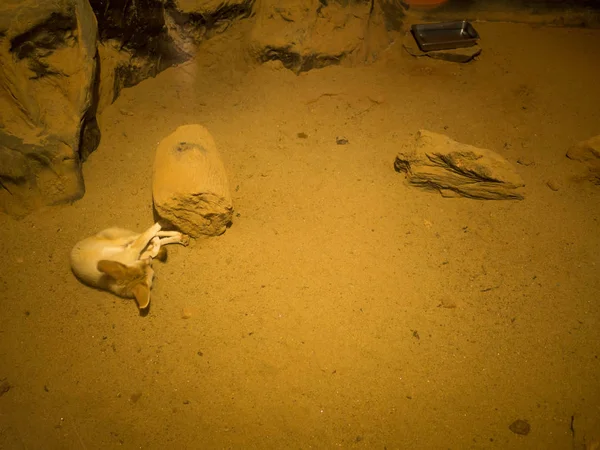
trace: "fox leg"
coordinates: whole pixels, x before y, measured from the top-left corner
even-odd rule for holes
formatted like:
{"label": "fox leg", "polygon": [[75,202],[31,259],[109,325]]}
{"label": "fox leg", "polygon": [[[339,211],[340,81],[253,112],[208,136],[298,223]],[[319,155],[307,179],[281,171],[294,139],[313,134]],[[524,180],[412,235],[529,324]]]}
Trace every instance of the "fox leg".
{"label": "fox leg", "polygon": [[134,251],[140,256],[145,250],[151,240],[156,237],[162,226],[159,223],[155,223],[152,227],[140,234],[129,246],[130,249]]}
{"label": "fox leg", "polygon": [[160,237],[156,236],[152,238],[145,251],[140,255],[139,259],[142,260],[146,259],[150,259],[150,260],[158,255],[161,246],[161,242]]}
{"label": "fox leg", "polygon": [[186,246],[189,244],[189,237],[186,235],[179,232],[160,232],[157,234],[163,238],[160,241],[160,245],[163,246],[169,244],[180,244]]}

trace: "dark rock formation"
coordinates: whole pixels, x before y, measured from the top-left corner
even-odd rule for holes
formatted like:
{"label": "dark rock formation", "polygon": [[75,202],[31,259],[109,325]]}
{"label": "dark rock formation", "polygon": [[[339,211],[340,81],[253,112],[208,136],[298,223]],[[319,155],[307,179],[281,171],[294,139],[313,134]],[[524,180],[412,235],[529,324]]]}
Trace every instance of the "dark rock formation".
{"label": "dark rock formation", "polygon": [[414,143],[409,145],[408,149],[399,153],[395,161],[395,167],[396,171],[405,173],[409,183],[422,188],[439,191],[444,197],[456,197],[460,196],[477,199],[501,200],[506,199],[524,199],[523,195],[517,190],[525,185],[510,163],[497,154],[489,150],[478,148],[457,142],[444,135],[420,130]]}
{"label": "dark rock formation", "polygon": [[105,106],[113,102],[118,96],[121,89],[134,86],[145,79],[155,76],[167,68],[190,59],[195,53],[197,45],[202,41],[226,30],[235,19],[251,17],[254,0],[243,0],[235,2],[178,0],[138,0],[134,2],[127,0],[90,0],[98,20],[99,37],[102,44],[100,50],[102,66],[101,106]]}
{"label": "dark rock formation", "polygon": [[134,2],[126,0],[89,0],[97,18],[99,39],[102,44],[100,51],[102,72],[101,76],[102,92],[102,107],[113,102],[123,88],[134,86],[146,78],[155,76],[164,69],[187,59],[187,55],[182,54],[172,43],[165,25],[164,12],[164,2],[160,0],[138,0]]}
{"label": "dark rock formation", "polygon": [[82,159],[98,145],[99,133],[94,112],[95,103],[94,88],[97,67],[96,50],[96,20],[87,0],[69,0],[41,3],[30,0],[17,3],[0,4],[0,210],[19,216],[41,205],[54,204],[76,200],[84,194],[84,186],[80,167]]}
{"label": "dark rock formation", "polygon": [[251,18],[254,13],[253,9],[255,0],[223,1],[210,0],[202,2],[194,0],[168,0],[165,9],[165,20],[170,37],[178,48],[188,54],[190,49],[194,49],[199,42],[226,31],[235,20]]}

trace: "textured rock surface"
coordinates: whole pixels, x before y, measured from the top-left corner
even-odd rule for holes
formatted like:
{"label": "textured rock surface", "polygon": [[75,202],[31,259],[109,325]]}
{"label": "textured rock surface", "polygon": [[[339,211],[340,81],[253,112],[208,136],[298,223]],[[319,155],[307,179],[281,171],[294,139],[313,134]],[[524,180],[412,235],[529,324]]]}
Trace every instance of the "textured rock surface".
{"label": "textured rock surface", "polygon": [[198,44],[205,40],[227,31],[236,20],[250,18],[253,14],[254,0],[223,1],[219,0],[173,0],[167,4],[165,11],[165,21],[170,39],[180,52],[187,55],[195,55]]}
{"label": "textured rock surface", "polygon": [[460,196],[479,199],[524,199],[523,194],[517,190],[525,184],[510,163],[494,152],[457,142],[444,135],[422,130],[418,134],[414,143],[410,144],[408,149],[399,153],[395,161],[395,169],[406,174],[407,179],[410,184],[427,189],[434,189],[439,191],[443,196],[452,197]]}
{"label": "textured rock surface", "polygon": [[89,0],[97,18],[99,39],[102,44],[99,50],[101,65],[101,77],[100,86],[101,94],[100,110],[115,100],[123,88],[134,86],[145,79],[155,76],[163,70],[187,59],[187,55],[182,54],[173,44],[165,25],[164,0],[139,0],[134,2],[127,0]]}
{"label": "textured rock surface", "polygon": [[99,144],[99,132],[95,119],[94,83],[96,74],[96,20],[87,0],[58,0],[45,2],[12,0],[0,3],[0,210],[15,215],[21,215],[39,206],[76,200],[85,194],[80,162]]}
{"label": "textured rock surface", "polygon": [[255,58],[262,62],[280,60],[285,67],[298,74],[309,70],[342,63],[346,61],[354,62],[357,58],[366,61],[376,59],[378,52],[388,46],[391,40],[386,31],[400,29],[403,12],[402,5],[396,2],[370,1],[339,2],[322,0],[294,1],[281,4],[272,0],[261,2],[257,12],[257,19],[251,38],[251,51]]}
{"label": "textured rock surface", "polygon": [[100,108],[106,107],[116,99],[123,88],[131,87],[148,78],[153,77],[165,69],[188,60],[196,54],[198,44],[216,34],[226,31],[235,20],[251,16],[254,0],[243,0],[235,2],[183,0],[141,0],[134,2],[127,0],[89,0],[98,18],[99,37],[102,44],[99,49],[102,70],[100,90],[101,94]]}
{"label": "textured rock surface", "polygon": [[155,209],[159,216],[183,232],[193,237],[198,237],[202,235],[215,236],[223,233],[232,221],[233,208],[227,175],[214,141],[207,129],[200,125],[186,125],[180,127],[159,144],[155,157],[153,175],[153,196]]}
{"label": "textured rock surface", "polygon": [[589,172],[589,179],[595,184],[600,185],[600,134],[587,140],[583,141],[569,149],[566,155],[569,159],[581,162],[581,163],[585,164]]}

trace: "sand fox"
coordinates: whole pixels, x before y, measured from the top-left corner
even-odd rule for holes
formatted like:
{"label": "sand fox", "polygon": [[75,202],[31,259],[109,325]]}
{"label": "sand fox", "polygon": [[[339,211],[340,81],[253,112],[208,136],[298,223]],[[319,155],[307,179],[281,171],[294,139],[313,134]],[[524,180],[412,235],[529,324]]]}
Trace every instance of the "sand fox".
{"label": "sand fox", "polygon": [[71,251],[70,260],[71,268],[76,277],[89,286],[109,291],[123,298],[135,298],[139,309],[143,310],[149,306],[150,300],[150,292],[154,275],[151,265],[153,259],[165,251],[162,246],[175,243],[187,246],[189,242],[188,236],[176,231],[162,231],[160,223],[156,223],[143,233],[138,233],[125,229],[115,227],[106,229],[77,243]]}

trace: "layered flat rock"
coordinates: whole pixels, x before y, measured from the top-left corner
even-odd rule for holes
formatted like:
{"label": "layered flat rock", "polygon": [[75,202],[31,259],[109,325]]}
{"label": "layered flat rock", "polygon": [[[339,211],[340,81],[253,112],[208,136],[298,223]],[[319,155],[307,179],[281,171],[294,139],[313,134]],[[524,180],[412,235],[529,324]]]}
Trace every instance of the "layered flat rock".
{"label": "layered flat rock", "polygon": [[422,130],[417,133],[415,141],[397,155],[395,162],[396,171],[405,173],[408,184],[422,188],[439,191],[444,197],[464,197],[491,200],[520,200],[524,198],[520,188],[524,187],[524,182],[511,164],[495,152],[460,143],[442,134]]}

